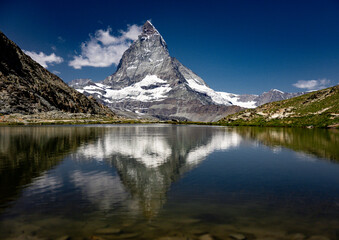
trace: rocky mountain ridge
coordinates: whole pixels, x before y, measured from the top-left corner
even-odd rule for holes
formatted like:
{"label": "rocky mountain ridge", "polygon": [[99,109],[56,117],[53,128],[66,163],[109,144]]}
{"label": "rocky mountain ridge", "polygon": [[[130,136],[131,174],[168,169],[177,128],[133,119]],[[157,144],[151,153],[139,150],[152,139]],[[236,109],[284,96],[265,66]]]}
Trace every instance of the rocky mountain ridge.
{"label": "rocky mountain ridge", "polygon": [[248,108],[254,108],[270,102],[272,102],[284,100],[288,99],[305,94],[304,92],[290,93],[281,91],[277,89],[271,89],[271,90],[267,92],[263,92],[263,93],[259,95],[247,94],[242,95],[238,95],[238,101],[240,104],[251,103],[252,103],[252,106],[248,105]]}
{"label": "rocky mountain ridge", "polygon": [[50,111],[58,111],[74,113],[84,113],[104,115],[114,115],[114,113],[106,107],[97,103],[93,97],[87,97],[70,87],[55,75],[51,73],[24,53],[15,43],[10,40],[0,31],[0,114],[4,115],[16,113],[25,114],[31,114]]}

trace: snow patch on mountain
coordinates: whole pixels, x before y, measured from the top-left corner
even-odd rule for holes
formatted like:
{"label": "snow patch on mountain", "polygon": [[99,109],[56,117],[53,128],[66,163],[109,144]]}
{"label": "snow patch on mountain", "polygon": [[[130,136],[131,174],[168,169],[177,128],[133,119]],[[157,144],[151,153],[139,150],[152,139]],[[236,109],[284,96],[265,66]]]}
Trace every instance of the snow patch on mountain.
{"label": "snow patch on mountain", "polygon": [[216,104],[227,105],[236,105],[241,107],[250,108],[255,108],[256,106],[256,102],[254,101],[243,102],[239,101],[239,98],[237,94],[228,93],[224,92],[217,92],[210,88],[204,84],[200,83],[198,80],[194,79],[186,79],[187,82],[189,87],[194,90],[201,93],[208,95]]}
{"label": "snow patch on mountain", "polygon": [[[78,83],[73,85],[77,91],[91,95],[95,95],[99,98],[108,103],[119,102],[127,100],[135,100],[143,102],[160,101],[165,99],[168,92],[172,90],[169,84],[164,80],[159,78],[155,75],[148,75],[139,82],[138,82],[126,87],[119,89],[112,89],[111,86],[100,83],[90,82],[90,84],[80,87]],[[219,92],[215,91],[197,79],[191,78],[193,79],[186,79],[187,84],[192,90],[209,96],[215,104],[230,106],[235,105],[246,108],[256,108],[256,101],[241,101],[238,94],[234,94],[225,92]]]}
{"label": "snow patch on mountain", "polygon": [[166,81],[159,78],[155,75],[147,75],[143,80],[132,85],[121,89],[117,90],[106,89],[105,98],[111,98],[117,101],[124,100],[128,99],[141,101],[145,102],[150,101],[158,101],[162,100],[166,98],[166,94],[172,89]]}
{"label": "snow patch on mountain", "polygon": [[166,98],[166,94],[172,89],[166,81],[159,78],[155,75],[148,75],[141,81],[133,84],[124,88],[117,90],[111,89],[111,87],[100,83],[96,83],[83,87],[83,89],[75,89],[82,93],[86,92],[91,95],[96,94],[100,96],[104,97],[106,102],[119,101],[123,101],[127,99],[131,100],[135,100],[145,102],[154,101],[158,101],[162,100]]}
{"label": "snow patch on mountain", "polygon": [[241,101],[240,99],[240,95],[236,94],[229,93],[225,92],[215,92],[218,94],[223,98],[228,100],[229,101],[234,105],[246,108],[257,108],[256,101]]}
{"label": "snow patch on mountain", "polygon": [[278,92],[283,94],[284,92],[281,91],[277,89],[272,89],[272,91]]}
{"label": "snow patch on mountain", "polygon": [[194,90],[201,93],[208,95],[215,103],[219,104],[228,105],[232,105],[232,103],[223,97],[212,89],[203,84],[199,83],[197,80],[193,79],[186,79],[187,82],[189,87]]}

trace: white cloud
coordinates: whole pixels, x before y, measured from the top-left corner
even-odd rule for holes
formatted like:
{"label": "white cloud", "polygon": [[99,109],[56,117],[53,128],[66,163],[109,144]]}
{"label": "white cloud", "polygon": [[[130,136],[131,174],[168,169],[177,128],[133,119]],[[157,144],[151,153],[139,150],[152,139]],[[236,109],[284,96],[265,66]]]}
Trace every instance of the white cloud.
{"label": "white cloud", "polygon": [[61,74],[61,72],[54,70],[53,73],[57,75]]}
{"label": "white cloud", "polygon": [[55,64],[53,63],[58,64],[63,62],[63,58],[55,55],[55,53],[53,53],[49,55],[47,55],[44,53],[43,52],[37,53],[33,51],[29,51],[23,50],[25,54],[26,54],[31,57],[31,58],[37,62],[42,66],[45,68],[46,68],[49,66],[46,64],[50,64],[52,65]]}
{"label": "white cloud", "polygon": [[99,42],[100,42],[104,45],[109,45],[117,43],[120,41],[119,37],[117,37],[110,35],[110,32],[113,30],[110,28],[109,27],[106,31],[101,29],[96,31],[95,35],[95,39]]}
{"label": "white cloud", "polygon": [[123,31],[121,31],[121,34],[127,38],[127,39],[136,40],[141,33],[142,29],[142,27],[140,26],[135,25],[131,25],[130,27],[129,25],[127,32]]}
{"label": "white cloud", "polygon": [[118,36],[111,35],[111,28],[104,30],[101,29],[96,31],[95,36],[90,36],[90,40],[82,43],[81,46],[81,54],[77,56],[73,56],[73,60],[69,61],[69,65],[76,69],[80,69],[85,66],[100,67],[107,67],[113,64],[117,65],[119,61],[125,50],[129,47],[133,40],[136,40],[141,32],[141,26],[133,25],[129,25],[126,31],[120,31],[120,35]]}
{"label": "white cloud", "polygon": [[292,85],[298,88],[310,90],[317,90],[322,89],[328,87],[331,81],[327,79],[320,79],[316,80],[299,80],[295,83]]}

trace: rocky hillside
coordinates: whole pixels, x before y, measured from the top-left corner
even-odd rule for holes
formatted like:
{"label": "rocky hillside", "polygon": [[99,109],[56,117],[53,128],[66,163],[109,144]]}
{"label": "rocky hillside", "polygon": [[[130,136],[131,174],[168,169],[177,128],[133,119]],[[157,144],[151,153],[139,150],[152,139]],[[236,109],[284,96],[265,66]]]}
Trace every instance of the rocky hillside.
{"label": "rocky hillside", "polygon": [[339,127],[339,85],[321,90],[308,93],[297,97],[282,101],[269,103],[253,109],[249,109],[226,117],[219,121],[220,124],[231,125],[241,125],[264,126],[285,126],[308,127]]}
{"label": "rocky hillside", "polygon": [[4,115],[13,113],[30,114],[51,111],[59,111],[75,113],[85,113],[105,115],[113,115],[112,111],[102,105],[97,103],[93,98],[89,98],[70,87],[66,84],[58,77],[51,73],[29,57],[13,42],[6,37],[1,31],[0,33],[0,114]]}

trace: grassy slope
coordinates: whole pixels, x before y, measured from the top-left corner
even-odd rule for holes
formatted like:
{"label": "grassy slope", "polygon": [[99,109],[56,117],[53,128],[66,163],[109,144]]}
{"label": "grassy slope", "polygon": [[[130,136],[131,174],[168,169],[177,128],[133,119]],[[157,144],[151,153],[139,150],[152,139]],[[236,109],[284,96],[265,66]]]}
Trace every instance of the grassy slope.
{"label": "grassy slope", "polygon": [[253,109],[249,109],[226,117],[220,120],[218,123],[224,125],[230,125],[237,126],[241,125],[256,126],[278,126],[301,127],[313,126],[318,127],[339,126],[339,85],[329,88],[313,92],[300,96],[286,100],[269,103]]}

